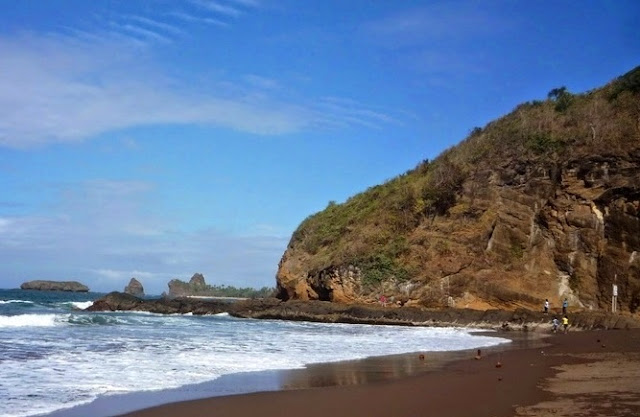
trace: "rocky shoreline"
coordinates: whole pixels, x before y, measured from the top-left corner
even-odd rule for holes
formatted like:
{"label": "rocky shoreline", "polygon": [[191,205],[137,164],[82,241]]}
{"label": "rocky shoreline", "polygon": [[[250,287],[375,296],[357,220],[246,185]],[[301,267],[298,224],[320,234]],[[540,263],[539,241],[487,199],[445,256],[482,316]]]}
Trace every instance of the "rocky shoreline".
{"label": "rocky shoreline", "polygon": [[[507,310],[479,310],[448,308],[435,310],[412,307],[384,307],[376,305],[356,304],[341,304],[322,301],[284,301],[274,298],[260,298],[236,301],[212,299],[178,298],[143,299],[124,293],[112,292],[94,302],[86,311],[143,311],[164,314],[182,314],[191,313],[197,315],[227,313],[232,316],[241,318],[272,319],[338,323],[422,326],[446,327],[451,326],[462,326],[483,329],[534,331],[548,331],[554,313],[546,314],[525,309]],[[600,329],[625,329],[640,328],[640,320],[632,316],[614,314],[602,311],[580,311],[569,314],[571,328],[583,330]]]}

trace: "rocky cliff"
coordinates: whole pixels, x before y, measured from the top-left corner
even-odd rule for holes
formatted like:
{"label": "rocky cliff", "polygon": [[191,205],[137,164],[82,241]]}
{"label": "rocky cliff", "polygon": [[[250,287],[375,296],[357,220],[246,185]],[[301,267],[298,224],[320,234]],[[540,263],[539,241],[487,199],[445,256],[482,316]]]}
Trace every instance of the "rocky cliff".
{"label": "rocky cliff", "polygon": [[277,274],[278,296],[284,300],[375,301],[382,293],[395,302],[431,307],[452,306],[486,309],[491,307],[539,309],[547,297],[556,308],[565,297],[573,308],[600,309],[610,307],[614,282],[618,288],[618,309],[635,312],[640,305],[640,66],[602,88],[582,94],[570,94],[564,87],[550,91],[547,100],[524,103],[511,113],[481,128],[474,128],[468,138],[457,146],[382,185],[376,186],[340,204],[331,203],[325,210],[306,219],[295,232],[281,260]]}
{"label": "rocky cliff", "polygon": [[128,285],[124,288],[124,292],[131,295],[138,297],[140,297],[144,296],[144,289],[141,283],[135,278],[131,278],[131,279]]}
{"label": "rocky cliff", "polygon": [[87,292],[90,290],[87,286],[76,281],[57,281],[37,280],[33,280],[21,284],[20,288],[24,290],[58,291],[77,292]]}

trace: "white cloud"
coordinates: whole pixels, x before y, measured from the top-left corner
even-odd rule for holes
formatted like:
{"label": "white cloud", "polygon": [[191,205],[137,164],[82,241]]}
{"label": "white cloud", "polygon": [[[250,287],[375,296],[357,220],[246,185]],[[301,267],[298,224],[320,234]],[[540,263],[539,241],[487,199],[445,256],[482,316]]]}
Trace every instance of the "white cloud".
{"label": "white cloud", "polygon": [[229,2],[237,4],[241,6],[252,7],[258,7],[261,3],[257,0],[228,0]]}
{"label": "white cloud", "polygon": [[174,11],[166,13],[167,15],[186,22],[193,23],[200,23],[222,27],[228,27],[229,23],[216,19],[209,17],[203,17],[180,11]]}
{"label": "white cloud", "polygon": [[200,7],[219,14],[229,16],[236,17],[241,14],[240,10],[235,7],[228,5],[226,5],[220,2],[212,0],[190,0],[191,3]]}
{"label": "white cloud", "polygon": [[276,89],[280,88],[278,81],[271,78],[261,76],[254,74],[248,74],[243,77],[250,85],[261,89],[270,90]]}
{"label": "white cloud", "polygon": [[258,135],[282,135],[324,126],[363,126],[375,128],[394,121],[392,117],[351,100],[325,99],[300,99],[296,102],[281,96],[289,93],[291,89],[280,88],[280,81],[254,74],[244,76],[244,82],[213,81],[209,87],[198,85],[198,89],[162,73],[154,59],[149,44],[139,44],[132,38],[121,38],[121,34],[98,33],[93,39],[90,34],[77,37],[30,34],[12,38],[0,38],[0,55],[3,59],[0,74],[0,146],[30,148],[51,143],[83,141],[102,133],[131,127],[161,124],[197,124],[218,126]]}
{"label": "white cloud", "polygon": [[7,218],[0,218],[0,236],[2,236],[2,234],[9,230],[10,225],[11,227],[12,220],[11,220]]}
{"label": "white cloud", "polygon": [[119,23],[111,20],[110,25],[115,28],[120,32],[125,34],[130,33],[137,36],[154,41],[169,43],[173,41],[169,36],[162,34],[158,32],[153,29],[143,27],[129,23]]}
{"label": "white cloud", "polygon": [[382,48],[383,53],[391,52],[398,67],[430,75],[426,82],[433,85],[451,83],[450,76],[468,76],[468,74],[486,71],[491,65],[484,57],[487,45],[491,45],[492,36],[501,35],[510,30],[517,24],[513,18],[509,19],[502,16],[499,7],[481,7],[476,3],[465,1],[434,3],[416,8],[406,9],[383,18],[365,23],[362,27],[362,33],[368,42],[372,42]]}
{"label": "white cloud", "polygon": [[152,19],[142,16],[132,15],[134,16],[124,16],[129,19],[145,25],[171,33],[175,35],[179,35],[184,34],[183,30],[173,25],[160,21]]}
{"label": "white cloud", "polygon": [[393,124],[401,124],[400,120],[380,110],[375,110],[365,105],[354,100],[337,97],[324,97],[319,100],[317,105],[320,113],[325,123],[331,126],[346,127],[351,125],[358,126],[362,126],[367,128],[378,129],[386,125]]}
{"label": "white cloud", "polygon": [[199,93],[154,71],[152,60],[146,51],[106,39],[99,43],[86,44],[32,35],[15,39],[0,39],[0,54],[3,58],[0,81],[0,145],[26,148],[43,143],[79,141],[107,131],[135,126],[157,124],[186,124],[195,123],[216,125],[256,134],[282,134],[298,131],[310,124],[311,112],[303,107],[268,98],[247,100],[244,95],[227,97],[211,92]]}
{"label": "white cloud", "polygon": [[477,7],[474,3],[462,2],[454,2],[450,3],[436,3],[426,6],[402,11],[378,20],[366,23],[363,27],[367,34],[374,36],[376,40],[391,47],[405,46],[439,41],[445,39],[450,40],[465,39],[502,30],[505,26],[504,22],[484,11],[482,7]]}

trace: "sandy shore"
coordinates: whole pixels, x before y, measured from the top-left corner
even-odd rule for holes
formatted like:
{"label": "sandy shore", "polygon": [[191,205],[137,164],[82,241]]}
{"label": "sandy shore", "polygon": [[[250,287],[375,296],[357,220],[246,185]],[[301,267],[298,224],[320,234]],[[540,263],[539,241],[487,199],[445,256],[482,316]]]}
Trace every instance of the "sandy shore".
{"label": "sandy shore", "polygon": [[[437,416],[441,417],[468,416],[508,417],[513,416],[640,416],[640,330],[580,331],[553,335],[546,340],[547,346],[526,347],[531,341],[512,344],[521,347],[483,352],[481,359],[475,359],[475,351],[462,353],[451,362],[445,362],[437,354],[427,354],[422,361],[418,355],[404,356],[391,369],[365,361],[349,365],[311,368],[304,374],[289,374],[281,386],[288,390],[228,396],[174,403],[126,414],[127,417],[212,416],[246,416],[259,415],[263,417],[288,415],[323,416]],[[430,372],[411,372],[406,369],[428,367]]]}

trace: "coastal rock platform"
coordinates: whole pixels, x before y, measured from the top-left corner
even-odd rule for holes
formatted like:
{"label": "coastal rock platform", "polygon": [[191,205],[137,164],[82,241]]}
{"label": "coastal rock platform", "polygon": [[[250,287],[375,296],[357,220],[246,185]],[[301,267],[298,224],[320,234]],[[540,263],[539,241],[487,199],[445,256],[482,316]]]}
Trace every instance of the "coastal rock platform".
{"label": "coastal rock platform", "polygon": [[[524,309],[509,310],[478,310],[449,308],[436,310],[413,307],[385,307],[376,305],[356,304],[341,304],[319,301],[283,301],[273,298],[263,298],[234,301],[214,299],[182,298],[141,299],[131,295],[117,292],[113,292],[95,301],[87,310],[92,311],[144,311],[165,314],[182,314],[191,313],[197,315],[227,313],[235,317],[248,318],[343,323],[432,326],[436,327],[459,326],[485,329],[518,330],[530,331],[539,330],[548,331],[553,315]],[[571,328],[585,329],[625,329],[640,328],[640,320],[630,315],[619,315],[601,311],[579,311],[569,315]]]}

